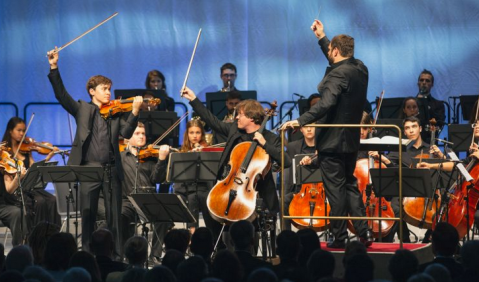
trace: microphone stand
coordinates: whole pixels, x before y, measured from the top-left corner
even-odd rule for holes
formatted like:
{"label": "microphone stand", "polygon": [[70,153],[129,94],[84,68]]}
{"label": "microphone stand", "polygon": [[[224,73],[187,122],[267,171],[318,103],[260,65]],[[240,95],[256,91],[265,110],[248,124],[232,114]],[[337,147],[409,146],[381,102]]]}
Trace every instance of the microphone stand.
{"label": "microphone stand", "polygon": [[[292,119],[292,113],[293,111],[297,106],[299,102],[299,99],[297,99],[294,103],[292,107],[283,115],[276,125],[273,126],[273,128],[277,128],[278,127],[282,124],[285,117],[288,116],[289,116],[290,120]],[[304,96],[300,95],[300,99],[305,98]]]}

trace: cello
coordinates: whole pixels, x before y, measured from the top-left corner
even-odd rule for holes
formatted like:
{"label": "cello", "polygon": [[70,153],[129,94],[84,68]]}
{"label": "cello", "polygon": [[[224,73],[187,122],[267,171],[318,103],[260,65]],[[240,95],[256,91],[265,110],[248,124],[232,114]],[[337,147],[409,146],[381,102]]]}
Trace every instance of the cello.
{"label": "cello", "polygon": [[[405,197],[403,200],[404,220],[408,223],[419,228],[431,229],[432,225],[432,222],[435,221],[436,208],[440,206],[441,202],[439,191],[436,190],[433,194],[432,198],[416,197]],[[436,126],[435,128],[436,121],[434,118],[430,120],[431,142],[433,145],[435,141]],[[426,158],[434,158],[433,154],[421,154],[415,157]]]}
{"label": "cello", "polygon": [[[257,141],[241,142],[234,147],[230,155],[229,165],[231,169],[223,180],[218,181],[210,191],[207,198],[207,206],[210,213],[214,219],[221,223],[234,222],[241,220],[254,220],[256,216],[255,213],[257,192],[255,188],[259,177],[264,177],[271,167],[270,157],[262,147],[259,147]],[[258,131],[262,133],[270,116],[274,115],[274,110],[276,107],[276,101],[270,104],[272,109],[268,110]]]}
{"label": "cello", "polygon": [[[330,211],[330,206],[326,199],[323,183],[319,182],[320,183],[312,183],[302,184],[300,192],[296,193],[293,197],[289,206],[289,216],[328,216]],[[310,228],[318,232],[326,230],[329,225],[328,221],[325,219],[309,219],[295,218],[290,220],[294,226],[299,229]]]}

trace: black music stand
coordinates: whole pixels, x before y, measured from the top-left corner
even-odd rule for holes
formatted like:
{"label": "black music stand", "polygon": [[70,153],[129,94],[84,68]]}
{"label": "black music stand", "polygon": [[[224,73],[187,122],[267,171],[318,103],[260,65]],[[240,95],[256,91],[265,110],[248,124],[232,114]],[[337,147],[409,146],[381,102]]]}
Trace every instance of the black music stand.
{"label": "black music stand", "polygon": [[38,167],[45,166],[55,166],[59,163],[57,161],[51,162],[47,162],[44,160],[33,163],[32,165],[28,170],[25,176],[22,180],[22,185],[20,186],[24,187],[24,192],[32,192],[32,190],[44,190],[46,187],[47,183],[43,181],[42,176],[38,168]]}
{"label": "black music stand", "polygon": [[[385,98],[382,100],[381,109],[378,117],[378,121],[382,119],[397,119],[401,110],[401,106],[404,99],[405,98]],[[377,102],[379,98],[376,98]]]}
{"label": "black music stand", "polygon": [[293,183],[298,184],[303,184],[323,182],[320,170],[313,166],[311,166],[299,165],[299,162],[304,158],[302,157],[308,156],[312,157],[314,155],[312,154],[298,154],[294,156],[294,158],[293,173],[295,182]]}
{"label": "black music stand", "polygon": [[470,124],[450,124],[448,128],[448,140],[453,143],[452,148],[455,152],[467,152],[471,144],[472,137],[473,131]]}
{"label": "black music stand", "polygon": [[[103,182],[104,168],[101,166],[85,166],[71,165],[69,166],[49,166],[37,167],[40,173],[44,182],[61,183],[68,183],[75,182],[74,188],[76,195],[76,199],[79,199],[78,192],[78,183],[85,182]],[[69,205],[73,199],[73,195],[70,187],[69,195],[66,200],[67,200],[67,233],[69,232],[69,228],[70,210]],[[79,237],[78,236],[78,225],[75,221],[75,238]],[[78,218],[78,202],[79,201],[75,202],[76,218]]]}
{"label": "black music stand", "polygon": [[[152,143],[155,139],[163,134],[179,119],[176,112],[150,111],[140,111],[138,120],[144,124],[148,143]],[[165,137],[171,139],[171,142],[168,142],[170,146],[174,147],[178,147],[179,139],[179,127],[177,127]]]}
{"label": "black music stand", "polygon": [[[426,169],[418,169],[402,168],[402,183],[403,197],[423,197],[432,198],[433,193],[430,175],[430,171]],[[381,195],[383,197],[399,197],[399,168],[385,168],[387,169],[372,168],[370,171],[371,176],[374,187],[374,191],[377,195]]]}
{"label": "black music stand", "polygon": [[177,183],[192,182],[197,183],[199,182],[216,181],[219,162],[222,152],[190,152],[188,153],[174,153],[170,154],[167,175],[167,182],[173,182]]}
{"label": "black music stand", "polygon": [[469,121],[475,104],[478,99],[478,95],[460,95],[459,100],[460,98],[460,102],[463,119],[465,121]]}
{"label": "black music stand", "polygon": [[[220,118],[224,117],[227,113],[226,102],[227,92],[209,92],[205,93],[206,99],[206,106],[216,117]],[[241,100],[252,99],[257,100],[257,91],[238,91],[241,95]]]}
{"label": "black music stand", "polygon": [[[160,194],[139,193],[135,194],[131,194],[128,198],[134,207],[139,217],[143,224],[152,223],[154,224],[159,223],[172,223],[176,222],[195,223],[196,220],[189,210],[188,208],[179,195],[162,193]],[[156,233],[156,228],[154,228],[156,237],[160,240],[159,236]]]}
{"label": "black music stand", "polygon": [[[392,118],[385,118],[383,119],[381,118],[377,120],[377,124],[388,125],[394,125],[398,126],[402,131],[403,129],[403,121],[402,119]],[[389,136],[399,137],[397,130],[394,128],[378,128],[380,127],[376,128],[377,133],[376,136],[380,137]]]}

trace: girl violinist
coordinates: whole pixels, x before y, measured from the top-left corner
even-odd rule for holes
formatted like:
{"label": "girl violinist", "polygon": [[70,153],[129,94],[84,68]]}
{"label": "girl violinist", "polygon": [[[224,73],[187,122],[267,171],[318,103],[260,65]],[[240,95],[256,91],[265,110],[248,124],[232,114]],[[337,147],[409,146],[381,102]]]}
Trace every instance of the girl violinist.
{"label": "girl violinist", "polygon": [[[201,211],[207,227],[210,227],[212,222],[214,222],[210,215],[206,202],[208,194],[210,188],[214,186],[214,183],[210,182],[201,182],[197,183],[176,183],[174,186],[175,193],[181,196],[186,203],[188,203],[188,207],[197,220],[197,224],[189,224],[190,231],[193,233],[196,227],[198,227],[199,212]],[[205,138],[205,132],[203,124],[199,119],[192,119],[187,123],[186,130],[184,133],[183,144],[179,151],[183,153],[202,150],[200,148],[207,146]]]}
{"label": "girl violinist", "polygon": [[[27,210],[31,213],[32,227],[42,221],[46,221],[61,225],[60,217],[57,211],[55,196],[44,190],[35,190],[31,193],[25,195],[24,199]],[[6,142],[6,146],[11,148],[10,154],[12,155],[16,152],[25,133],[26,127],[24,120],[18,117],[13,117],[8,121],[2,141]],[[16,157],[20,160],[23,161],[25,169],[28,169],[34,161],[31,151],[27,153],[23,153],[19,151]],[[59,148],[54,148],[47,156],[45,160],[48,161],[52,158],[55,152]],[[6,175],[6,177],[12,177],[7,175]],[[28,189],[30,187],[23,187]]]}

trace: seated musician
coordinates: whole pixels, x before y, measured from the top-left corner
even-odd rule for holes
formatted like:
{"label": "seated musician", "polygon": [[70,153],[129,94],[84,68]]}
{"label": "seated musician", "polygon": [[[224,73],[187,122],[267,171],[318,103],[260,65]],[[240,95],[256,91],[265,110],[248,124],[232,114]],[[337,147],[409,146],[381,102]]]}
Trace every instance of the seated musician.
{"label": "seated musician", "polygon": [[235,65],[231,63],[226,63],[221,66],[220,71],[220,77],[223,83],[223,86],[220,91],[223,92],[238,91],[235,86],[235,81],[237,77],[237,69]]}
{"label": "seated musician", "polygon": [[[33,227],[40,222],[46,221],[60,225],[61,224],[61,220],[57,210],[56,200],[55,196],[45,190],[31,189],[33,187],[23,187],[23,191],[30,191],[32,192],[25,193],[23,198],[27,209],[29,229]],[[25,133],[26,127],[24,120],[18,117],[12,117],[7,124],[3,137],[7,147],[11,147],[9,153],[13,156],[16,152]],[[32,146],[29,152],[25,152],[19,151],[16,157],[23,162],[25,169],[29,169],[34,162],[34,159],[32,153],[36,146]],[[49,161],[59,149],[57,147],[53,147],[53,149],[46,157],[45,161]]]}
{"label": "seated musician", "polygon": [[[144,147],[146,143],[145,128],[143,123],[139,122],[132,136],[129,140],[127,148],[121,154],[121,160],[124,171],[124,180],[122,183],[121,226],[122,234],[122,247],[130,237],[134,236],[136,224],[131,224],[136,222],[137,214],[135,209],[127,197],[133,193],[143,193],[152,191],[145,191],[144,187],[156,187],[156,183],[164,181],[166,174],[165,170],[161,167],[161,161],[165,160],[169,153],[169,145],[164,145],[160,146],[158,160],[154,158],[146,158],[139,161],[138,156],[139,149]],[[163,238],[167,232],[172,226],[168,223],[155,224],[156,235],[154,233],[152,250],[150,254],[150,261],[158,263],[162,253]]]}
{"label": "seated musician", "polygon": [[[258,132],[265,117],[264,109],[258,101],[254,100],[243,100],[237,106],[237,122],[233,123],[226,123],[221,121],[216,117],[202,104],[193,91],[186,87],[182,92],[183,97],[188,99],[194,111],[214,130],[228,136],[227,143],[220,160],[217,177],[218,180],[225,178],[228,174],[230,167],[228,164],[231,153],[236,145],[243,142],[255,140],[278,165],[282,163],[281,156],[282,149],[280,137],[265,129],[262,134]],[[279,203],[271,170],[269,170],[263,178],[258,180],[256,188],[266,207],[272,215],[276,215],[279,211]],[[286,168],[291,165],[291,159],[286,153],[284,167]],[[217,237],[219,235],[221,227],[218,225],[213,231]],[[242,160],[234,160],[237,162],[242,162]]]}
{"label": "seated musician", "polygon": [[[404,119],[403,123],[404,133],[408,139],[415,140],[414,144],[408,147],[407,150],[402,152],[402,165],[409,168],[412,164],[412,160],[419,155],[424,154],[428,155],[432,154],[435,158],[443,156],[439,150],[435,150],[422,140],[421,134],[422,128],[420,124],[420,121],[417,117],[411,116]],[[399,156],[398,152],[389,152],[386,156],[382,155],[380,160],[389,167],[395,167],[399,166]],[[400,207],[398,199],[396,197],[391,200],[391,205],[394,211],[395,216],[399,216],[399,211]],[[409,235],[409,231],[406,224],[403,224],[403,242],[410,242]],[[385,238],[385,241],[392,241],[396,232],[390,232],[389,238]],[[377,159],[379,156],[377,152],[371,155]],[[395,224],[395,228],[398,232],[398,224]]]}
{"label": "seated musician", "polygon": [[[315,127],[309,127],[305,126],[300,128],[301,133],[303,134],[304,138],[291,142],[286,146],[286,151],[289,157],[293,159],[295,155],[300,154],[313,154],[316,152],[315,145]],[[285,197],[284,214],[289,216],[289,206],[293,198],[294,194],[298,193],[302,185],[297,185],[293,184],[293,171],[292,167],[285,170]],[[286,218],[284,228],[291,231],[291,220]]]}
{"label": "seated musician", "polygon": [[[465,165],[470,163],[473,160],[479,160],[479,148],[478,144],[479,140],[479,121],[476,121],[472,123],[474,139],[469,149],[469,154],[467,158],[463,160]],[[418,164],[418,168],[425,168],[439,170],[448,171],[452,171],[456,165],[452,162],[436,163],[430,163],[422,162]],[[475,219],[475,225],[479,224],[479,204],[476,208]],[[431,150],[440,151],[436,145],[431,146]],[[472,119],[474,119],[474,115],[472,115]],[[475,105],[474,109],[477,107]]]}
{"label": "seated musician", "polygon": [[[225,104],[227,111],[226,115],[222,118],[223,117],[217,117],[220,119],[224,122],[228,123],[232,123],[236,121],[236,114],[237,116],[236,106],[240,103],[241,99],[241,92],[234,90],[230,92],[227,92]],[[219,132],[217,132],[213,131],[214,137],[214,142],[215,144],[222,143],[226,141],[228,136],[224,135]]]}
{"label": "seated musician", "polygon": [[[152,70],[148,72],[146,79],[145,84],[146,89],[161,90],[165,91],[166,101],[162,101],[159,105],[155,107],[155,109],[150,108],[150,110],[166,111],[175,112],[175,103],[174,99],[169,96],[166,91],[167,87],[166,88],[165,77],[160,71],[156,70]],[[154,98],[151,92],[149,94],[148,92],[143,95],[144,98]],[[143,103],[142,110],[149,111],[147,103]]]}
{"label": "seated musician", "polygon": [[[175,183],[174,188],[174,192],[180,195],[195,218],[197,223],[191,224],[187,224],[192,234],[198,226],[199,220],[199,213],[202,212],[204,221],[207,228],[212,228],[216,222],[214,220],[209,213],[206,202],[209,190],[215,185],[211,182],[200,182],[196,183]],[[202,147],[206,146],[205,133],[203,122],[199,119],[192,119],[187,124],[183,139],[184,140],[180,152],[186,153],[187,152],[200,151]]]}
{"label": "seated musician", "polygon": [[428,129],[429,123],[429,121],[425,119],[427,117],[424,115],[420,115],[419,108],[419,103],[417,99],[417,98],[409,96],[411,97],[405,97],[402,103],[401,108],[398,118],[403,120],[408,117],[412,116],[416,117],[420,119],[420,124],[423,130],[422,129],[421,136],[422,140],[426,141],[426,142],[430,143],[431,135],[430,131],[425,129]]}
{"label": "seated musician", "polygon": [[16,172],[12,175],[7,173],[4,169],[0,169],[0,221],[2,221],[4,225],[8,226],[12,234],[12,245],[15,246],[22,244],[27,232],[26,216],[22,216],[21,208],[18,204],[19,202],[13,194],[17,188],[19,182],[18,177],[23,178],[26,173],[26,169],[22,166],[20,176]]}

